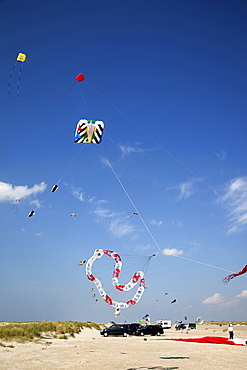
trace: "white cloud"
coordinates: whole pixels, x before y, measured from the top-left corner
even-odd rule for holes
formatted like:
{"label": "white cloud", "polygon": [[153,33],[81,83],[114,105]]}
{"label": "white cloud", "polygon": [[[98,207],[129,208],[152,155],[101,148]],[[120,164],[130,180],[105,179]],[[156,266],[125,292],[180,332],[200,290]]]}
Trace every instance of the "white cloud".
{"label": "white cloud", "polygon": [[32,204],[33,204],[38,208],[42,207],[41,206],[41,204],[39,200],[37,199],[34,200],[29,203]]}
{"label": "white cloud", "polygon": [[177,220],[173,221],[172,220],[171,224],[178,227],[183,228],[183,226],[182,222],[181,222]]}
{"label": "white cloud", "polygon": [[219,160],[224,161],[226,158],[226,153],[223,149],[222,151],[218,153],[216,152],[214,152],[214,153]]}
{"label": "white cloud", "polygon": [[155,226],[160,227],[163,223],[163,221],[157,221],[153,219],[152,218],[151,223],[154,227]]}
{"label": "white cloud", "polygon": [[231,180],[229,184],[226,186],[224,194],[221,199],[221,201],[226,207],[228,211],[228,217],[229,221],[228,234],[237,233],[244,231],[247,227],[247,177],[241,177],[243,178],[238,178]]}
{"label": "white cloud", "polygon": [[108,209],[105,209],[99,208],[91,212],[94,214],[98,217],[101,218],[109,218],[116,217],[117,215],[117,213]]}
{"label": "white cloud", "polygon": [[82,190],[82,188],[78,187],[76,187],[72,186],[72,195],[77,199],[82,202],[84,202],[85,201],[84,194]]}
{"label": "white cloud", "polygon": [[245,299],[247,298],[247,290],[243,290],[240,294],[236,295],[236,298]]}
{"label": "white cloud", "polygon": [[124,222],[121,220],[118,219],[111,222],[110,225],[109,229],[111,233],[115,236],[120,237],[135,233],[135,228],[130,224],[128,222]]}
{"label": "white cloud", "polygon": [[120,144],[118,145],[122,153],[122,156],[128,155],[132,153],[144,153],[145,151],[144,149],[140,148],[140,143],[136,143],[135,146],[124,145]]}
{"label": "white cloud", "polygon": [[228,299],[227,299],[219,293],[215,293],[212,297],[209,297],[202,301],[202,304],[209,305],[216,305],[220,308],[228,308],[235,307],[239,304],[241,299],[246,299],[247,297],[247,290],[243,290],[241,293],[232,298]]}
{"label": "white cloud", "polygon": [[192,248],[190,248],[190,252],[194,253],[198,251],[201,244],[200,243],[196,241],[192,241],[191,243],[190,241],[190,246],[191,244]]}
{"label": "white cloud", "polygon": [[179,250],[175,249],[176,248],[170,249],[167,248],[163,250],[162,253],[167,256],[176,256],[183,255],[184,253],[184,251],[183,250]]}
{"label": "white cloud", "polygon": [[185,199],[189,198],[192,194],[196,193],[197,190],[195,186],[195,183],[201,182],[202,180],[198,178],[194,178],[190,180],[179,184],[180,194],[178,198],[178,200]]}
{"label": "white cloud", "polygon": [[17,199],[23,199],[33,195],[44,192],[47,186],[44,181],[39,184],[35,184],[33,187],[29,188],[27,185],[21,186],[16,186],[8,183],[0,182],[0,202],[12,202],[16,200]]}
{"label": "white cloud", "polygon": [[202,301],[202,304],[207,304],[211,305],[218,304],[224,302],[224,298],[220,293],[216,293],[211,297],[209,297]]}
{"label": "white cloud", "polygon": [[42,231],[40,232],[35,233],[35,236],[40,237],[42,236],[43,232]]}

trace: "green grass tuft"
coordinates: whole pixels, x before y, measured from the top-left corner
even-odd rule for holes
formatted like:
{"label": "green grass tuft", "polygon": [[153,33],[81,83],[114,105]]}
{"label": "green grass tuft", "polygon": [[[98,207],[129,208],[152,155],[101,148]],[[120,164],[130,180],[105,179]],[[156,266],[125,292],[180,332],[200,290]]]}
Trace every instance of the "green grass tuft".
{"label": "green grass tuft", "polygon": [[49,322],[43,321],[45,322],[36,322],[14,323],[3,323],[0,327],[0,339],[4,341],[13,341],[11,340],[22,342],[26,341],[30,341],[40,339],[44,336],[50,336],[54,338],[59,338],[68,339],[68,335],[75,338],[75,334],[79,334],[83,328],[94,328],[98,330],[101,328],[100,324],[94,323],[89,321],[85,322],[71,321],[61,321]]}

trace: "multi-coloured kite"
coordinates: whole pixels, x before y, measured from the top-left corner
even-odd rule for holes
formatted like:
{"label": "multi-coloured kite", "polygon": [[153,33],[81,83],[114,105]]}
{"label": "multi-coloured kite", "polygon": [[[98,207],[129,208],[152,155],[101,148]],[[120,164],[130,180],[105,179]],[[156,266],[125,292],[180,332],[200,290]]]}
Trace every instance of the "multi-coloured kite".
{"label": "multi-coloured kite", "polygon": [[86,260],[82,261],[79,261],[81,262],[77,265],[79,266],[84,265],[86,262]]}
{"label": "multi-coloured kite", "polygon": [[11,86],[12,77],[17,64],[21,63],[20,64],[20,67],[18,77],[17,86],[17,90],[16,97],[18,98],[20,90],[20,83],[21,75],[23,67],[23,64],[26,60],[26,54],[20,53],[19,53],[13,66],[9,77],[8,86],[8,93],[9,97],[11,94],[10,90]]}
{"label": "multi-coloured kite", "polygon": [[74,142],[77,143],[91,143],[98,144],[102,141],[102,137],[104,130],[104,123],[103,121],[82,119],[78,122],[76,129]]}
{"label": "multi-coloured kite", "polygon": [[142,319],[136,321],[139,322],[146,322],[150,323],[151,319],[150,320],[150,315],[149,314],[145,314],[142,318]]}
{"label": "multi-coloured kite", "polygon": [[236,273],[231,274],[227,276],[223,279],[224,284],[226,284],[232,279],[237,276],[241,275],[247,272],[247,264],[243,269]]}
{"label": "multi-coloured kite", "polygon": [[[124,285],[120,285],[118,279],[120,275],[122,267],[122,261],[120,255],[113,251],[100,249],[96,249],[93,256],[87,261],[86,268],[86,275],[89,280],[93,282],[98,290],[100,295],[105,301],[107,303],[112,306],[116,309],[117,313],[120,313],[120,309],[127,308],[136,304],[141,298],[144,292],[145,286],[145,279],[143,271],[136,271],[128,283]],[[112,258],[115,262],[114,269],[112,275],[112,283],[115,288],[119,291],[124,292],[131,290],[134,286],[138,284],[138,288],[132,299],[125,302],[119,302],[112,299],[105,291],[100,280],[93,275],[92,268],[94,262],[98,259],[105,255]]]}
{"label": "multi-coloured kite", "polygon": [[76,83],[77,82],[82,82],[85,78],[85,76],[81,73],[79,74],[75,77],[76,82],[75,80],[74,82],[67,90],[60,98],[60,100],[69,92]]}

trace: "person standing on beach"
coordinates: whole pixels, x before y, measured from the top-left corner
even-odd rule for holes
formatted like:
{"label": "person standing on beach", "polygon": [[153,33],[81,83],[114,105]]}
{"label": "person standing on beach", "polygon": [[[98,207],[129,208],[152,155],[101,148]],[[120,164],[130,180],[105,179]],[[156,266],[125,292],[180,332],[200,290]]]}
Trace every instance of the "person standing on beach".
{"label": "person standing on beach", "polygon": [[232,340],[233,338],[233,333],[234,335],[232,324],[229,324],[228,329],[229,335],[229,339]]}

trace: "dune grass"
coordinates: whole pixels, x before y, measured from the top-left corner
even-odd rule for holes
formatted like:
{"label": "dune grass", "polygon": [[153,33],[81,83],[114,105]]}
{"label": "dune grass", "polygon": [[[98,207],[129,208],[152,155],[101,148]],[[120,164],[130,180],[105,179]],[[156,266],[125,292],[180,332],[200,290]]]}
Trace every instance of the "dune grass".
{"label": "dune grass", "polygon": [[209,325],[227,325],[232,324],[233,326],[240,325],[247,325],[247,322],[245,321],[204,321],[203,325],[204,324]]}
{"label": "dune grass", "polygon": [[45,322],[36,322],[14,323],[7,323],[0,325],[0,340],[5,341],[16,341],[20,342],[37,340],[43,337],[47,336],[55,338],[66,339],[70,336],[73,337],[80,332],[84,328],[94,328],[100,331],[100,326],[99,324],[87,321],[88,322],[68,321],[59,321],[49,322],[43,321]]}

